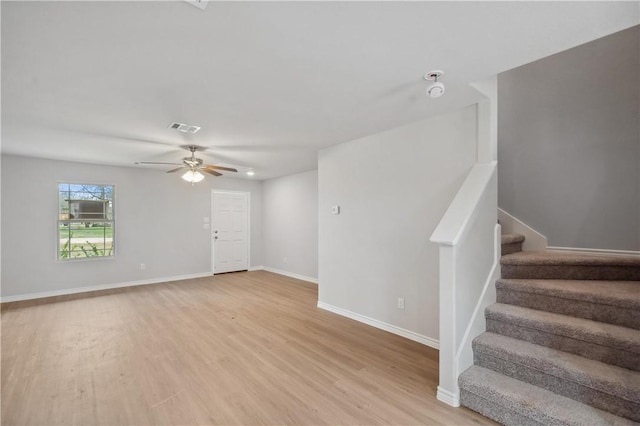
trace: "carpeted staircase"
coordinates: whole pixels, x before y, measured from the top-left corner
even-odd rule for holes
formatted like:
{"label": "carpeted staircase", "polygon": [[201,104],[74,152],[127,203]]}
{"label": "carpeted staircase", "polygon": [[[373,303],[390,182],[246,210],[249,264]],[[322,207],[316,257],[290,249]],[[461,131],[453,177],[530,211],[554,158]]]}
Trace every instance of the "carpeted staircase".
{"label": "carpeted staircase", "polygon": [[485,310],[487,331],[473,340],[474,364],[459,377],[461,404],[506,425],[630,425],[640,421],[640,257],[565,254],[550,252],[521,252],[524,236],[505,234],[502,238],[502,278],[496,282],[497,302]]}

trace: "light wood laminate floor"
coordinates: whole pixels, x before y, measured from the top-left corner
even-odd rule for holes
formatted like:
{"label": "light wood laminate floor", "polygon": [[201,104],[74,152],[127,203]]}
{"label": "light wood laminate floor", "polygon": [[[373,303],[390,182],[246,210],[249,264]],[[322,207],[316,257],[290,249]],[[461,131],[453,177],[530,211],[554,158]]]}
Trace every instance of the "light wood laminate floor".
{"label": "light wood laminate floor", "polygon": [[436,400],[438,352],[428,347],[317,308],[317,285],[262,271],[257,271],[30,301],[2,304],[1,393],[1,425],[73,425],[330,424],[439,424],[458,425],[495,423],[469,410],[452,408]]}

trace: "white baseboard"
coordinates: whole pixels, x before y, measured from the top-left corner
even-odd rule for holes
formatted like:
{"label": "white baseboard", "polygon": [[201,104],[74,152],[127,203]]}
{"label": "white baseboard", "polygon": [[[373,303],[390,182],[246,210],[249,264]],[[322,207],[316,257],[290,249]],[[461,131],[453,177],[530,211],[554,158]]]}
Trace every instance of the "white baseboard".
{"label": "white baseboard", "polygon": [[354,312],[318,301],[317,307],[337,314],[389,332],[406,338],[436,349],[439,349],[439,341],[435,339],[380,321]]}
{"label": "white baseboard", "polygon": [[498,208],[498,217],[503,233],[513,233],[520,234],[525,236],[525,240],[523,243],[523,251],[544,251],[547,247],[547,238],[537,231],[530,227],[520,220],[502,209]]}
{"label": "white baseboard", "polygon": [[453,393],[442,388],[442,387],[438,386],[437,391],[437,399],[442,402],[454,407],[459,407],[460,403],[459,392]]}
{"label": "white baseboard", "polygon": [[318,284],[318,279],[311,277],[286,271],[270,267],[264,266],[261,266],[248,269],[251,271],[259,270],[263,270],[281,275],[309,282],[316,284]]}
{"label": "white baseboard", "polygon": [[156,278],[144,280],[139,280],[120,283],[106,284],[65,289],[17,295],[0,297],[0,303],[19,301],[43,298],[81,293],[103,290],[137,286],[154,284],[166,282],[191,279],[212,276],[212,272],[202,272],[204,273],[189,274],[177,276]]}
{"label": "white baseboard", "polygon": [[598,254],[620,256],[640,256],[640,251],[622,250],[603,249],[581,248],[564,247],[548,246],[547,250],[551,251],[564,252],[568,252],[578,254],[591,254],[595,255]]}

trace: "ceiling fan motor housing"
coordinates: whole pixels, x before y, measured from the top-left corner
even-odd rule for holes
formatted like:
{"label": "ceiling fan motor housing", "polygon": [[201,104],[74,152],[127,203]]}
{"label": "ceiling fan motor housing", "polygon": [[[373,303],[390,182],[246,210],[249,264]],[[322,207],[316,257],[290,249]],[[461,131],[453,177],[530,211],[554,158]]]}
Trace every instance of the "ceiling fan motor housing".
{"label": "ceiling fan motor housing", "polygon": [[185,157],[183,158],[183,162],[190,167],[197,167],[203,164],[203,160],[199,158],[193,156],[191,157]]}

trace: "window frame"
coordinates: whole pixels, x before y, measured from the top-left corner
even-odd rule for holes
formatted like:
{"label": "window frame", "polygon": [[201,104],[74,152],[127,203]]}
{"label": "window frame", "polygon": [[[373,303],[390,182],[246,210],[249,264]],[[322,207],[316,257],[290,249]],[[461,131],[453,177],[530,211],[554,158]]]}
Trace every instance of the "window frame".
{"label": "window frame", "polygon": [[[58,206],[56,216],[57,216],[55,229],[56,233],[56,248],[55,246],[56,263],[82,262],[94,260],[98,261],[105,260],[114,260],[117,254],[116,245],[116,193],[116,185],[111,183],[95,183],[83,181],[83,182],[64,180],[60,180],[56,182],[56,201]],[[60,185],[72,185],[93,186],[112,187],[111,212],[111,220],[102,219],[98,220],[94,219],[78,220],[68,220],[60,219],[61,210],[60,209]],[[61,258],[60,227],[63,223],[69,223],[88,222],[97,222],[110,223],[112,236],[111,255],[74,257]]]}

